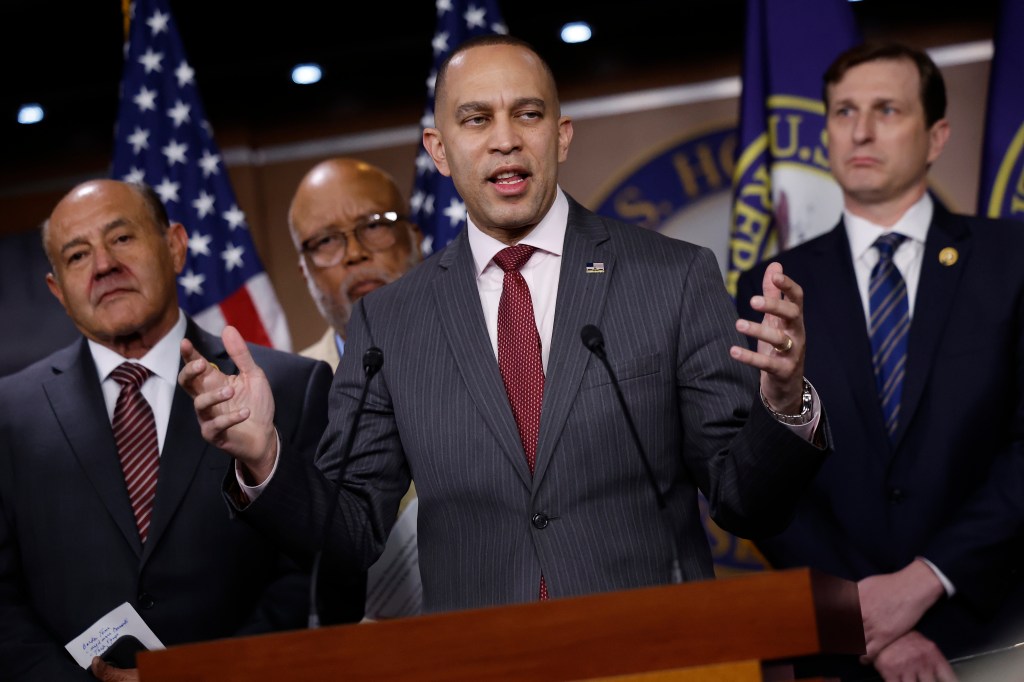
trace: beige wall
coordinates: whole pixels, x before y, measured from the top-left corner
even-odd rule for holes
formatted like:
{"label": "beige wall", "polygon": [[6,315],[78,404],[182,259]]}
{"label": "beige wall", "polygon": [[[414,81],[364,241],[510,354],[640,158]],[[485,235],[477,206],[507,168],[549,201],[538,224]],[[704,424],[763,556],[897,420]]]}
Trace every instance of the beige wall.
{"label": "beige wall", "polygon": [[[325,327],[308,295],[297,266],[296,255],[285,225],[290,195],[308,168],[342,148],[393,173],[401,188],[412,188],[413,161],[419,148],[411,121],[404,141],[388,146],[365,148],[367,134],[349,135],[337,130],[334,137],[301,141],[249,151],[263,152],[271,158],[292,157],[287,160],[230,165],[229,171],[241,206],[247,218],[262,259],[287,314],[296,350],[320,337]],[[610,115],[587,115],[575,119],[575,136],[569,158],[562,169],[561,182],[565,190],[592,208],[609,187],[653,155],[668,148],[682,138],[736,122],[738,103],[734,96],[713,100]],[[954,133],[945,153],[932,169],[935,191],[955,210],[972,213],[975,203],[988,72],[987,60],[943,68],[950,96],[949,117]],[[104,175],[101,164],[96,172],[59,175],[40,184],[7,187],[0,194],[0,212],[5,218],[0,233],[32,229],[69,187],[85,177]],[[229,158],[234,148],[222,140],[221,144]],[[568,110],[581,102],[565,102]]]}

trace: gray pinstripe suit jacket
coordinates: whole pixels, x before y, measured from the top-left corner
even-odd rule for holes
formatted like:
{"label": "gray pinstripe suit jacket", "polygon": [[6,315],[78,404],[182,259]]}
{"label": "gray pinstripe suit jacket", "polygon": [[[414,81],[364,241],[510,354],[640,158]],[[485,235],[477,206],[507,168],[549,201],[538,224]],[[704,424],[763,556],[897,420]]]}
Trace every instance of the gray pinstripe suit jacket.
{"label": "gray pinstripe suit jacket", "polygon": [[[546,382],[535,476],[530,474],[484,321],[466,234],[394,283],[364,298],[354,311],[345,354],[332,388],[330,423],[319,449],[318,468],[289,467],[286,457],[265,491],[243,514],[300,547],[319,542],[321,525],[339,468],[339,456],[363,382],[360,358],[369,345],[381,347],[386,361],[374,380],[351,458],[347,461],[327,555],[333,560],[371,563],[381,550],[411,475],[420,494],[419,547],[425,609],[435,611],[536,600],[542,573],[553,598],[669,582],[675,544],[685,579],[712,578],[712,560],[696,502],[698,487],[708,496],[712,515],[721,526],[742,536],[777,532],[789,521],[796,498],[817,470],[822,453],[773,420],[757,399],[756,373],[729,358],[729,345],[743,342],[732,326],[736,316],[710,251],[596,215],[571,200]],[[598,325],[669,509],[660,513],[605,368],[581,345],[580,330],[587,323]],[[587,273],[585,265],[602,261],[604,273]],[[540,513],[548,523],[532,521]]]}

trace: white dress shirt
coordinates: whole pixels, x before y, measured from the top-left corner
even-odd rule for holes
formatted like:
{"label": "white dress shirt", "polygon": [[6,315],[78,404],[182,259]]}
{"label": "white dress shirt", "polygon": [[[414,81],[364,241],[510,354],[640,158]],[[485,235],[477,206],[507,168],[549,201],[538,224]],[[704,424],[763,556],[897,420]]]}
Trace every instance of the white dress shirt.
{"label": "white dress shirt", "polygon": [[[926,191],[923,196],[905,212],[893,226],[886,228],[854,215],[845,210],[843,215],[859,290],[865,316],[865,324],[869,327],[870,314],[869,289],[871,271],[881,257],[873,245],[880,236],[888,232],[896,232],[907,237],[893,253],[893,262],[903,278],[907,289],[909,315],[912,319],[923,260],[924,249],[928,231],[934,212],[934,202]],[[956,593],[955,586],[935,564],[923,557],[919,557],[935,574],[949,597]]]}
{"label": "white dress shirt", "polygon": [[[169,332],[145,355],[137,361],[153,373],[142,385],[141,392],[153,411],[157,433],[159,450],[162,454],[180,363],[180,344],[185,335],[186,319],[179,309],[178,320]],[[112,350],[89,339],[88,343],[101,384],[108,416],[112,422],[117,399],[122,387],[109,374],[128,359]]]}

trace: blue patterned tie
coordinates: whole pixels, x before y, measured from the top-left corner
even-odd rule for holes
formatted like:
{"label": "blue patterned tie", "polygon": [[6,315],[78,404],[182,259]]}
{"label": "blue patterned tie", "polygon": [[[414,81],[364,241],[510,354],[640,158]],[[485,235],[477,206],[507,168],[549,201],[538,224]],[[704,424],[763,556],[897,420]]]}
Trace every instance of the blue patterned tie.
{"label": "blue patterned tie", "polygon": [[906,285],[899,271],[893,262],[893,253],[907,237],[896,233],[887,233],[878,238],[873,245],[879,252],[880,259],[871,272],[869,288],[869,305],[870,311],[869,330],[877,388],[888,434],[891,439],[898,427],[900,405],[907,358],[907,338],[910,322]]}

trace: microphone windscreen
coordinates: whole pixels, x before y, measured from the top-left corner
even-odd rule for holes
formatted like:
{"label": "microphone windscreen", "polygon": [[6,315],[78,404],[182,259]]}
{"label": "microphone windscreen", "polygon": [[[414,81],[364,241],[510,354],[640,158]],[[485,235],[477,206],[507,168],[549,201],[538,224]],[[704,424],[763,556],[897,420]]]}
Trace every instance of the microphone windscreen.
{"label": "microphone windscreen", "polygon": [[363,364],[364,372],[368,378],[373,376],[376,372],[380,370],[383,364],[383,353],[378,347],[370,347],[365,352],[363,358]]}
{"label": "microphone windscreen", "polygon": [[594,352],[602,348],[604,344],[603,340],[603,336],[601,332],[595,325],[587,324],[581,329],[581,339],[585,347],[592,352]]}

